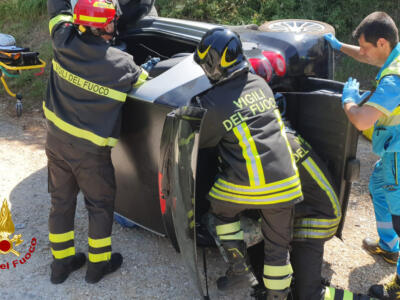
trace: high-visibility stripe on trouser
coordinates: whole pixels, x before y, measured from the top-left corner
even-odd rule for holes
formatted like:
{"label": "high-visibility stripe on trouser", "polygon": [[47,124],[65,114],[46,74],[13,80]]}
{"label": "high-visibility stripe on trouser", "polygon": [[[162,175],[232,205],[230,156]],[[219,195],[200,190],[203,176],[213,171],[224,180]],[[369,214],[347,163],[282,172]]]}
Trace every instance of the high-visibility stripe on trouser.
{"label": "high-visibility stripe on trouser", "polygon": [[62,259],[75,255],[74,238],[74,231],[71,231],[59,234],[49,233],[49,240],[51,244],[51,251],[55,259]]}
{"label": "high-visibility stripe on trouser", "polygon": [[382,159],[376,163],[373,172],[370,178],[369,187],[374,208],[375,215],[376,219],[377,229],[379,237],[379,244],[381,248],[387,251],[394,252],[399,251],[399,243],[398,236],[393,227],[392,221],[392,217],[390,212],[388,203],[386,199],[385,192],[383,187],[385,183],[384,180],[384,171],[382,163]]}
{"label": "high-visibility stripe on trouser", "polygon": [[243,240],[243,231],[241,228],[240,220],[236,222],[230,223],[216,226],[216,232],[221,241],[226,240],[224,241],[231,240]]}
{"label": "high-visibility stripe on trouser", "polygon": [[283,290],[290,287],[292,276],[293,270],[291,264],[287,264],[289,265],[280,266],[264,265],[264,279],[263,277],[264,284],[267,289],[274,290]]}
{"label": "high-visibility stripe on trouser", "polygon": [[93,239],[89,237],[88,240],[89,246],[89,250],[88,257],[90,262],[95,263],[106,261],[109,261],[111,257],[111,237],[108,237],[100,239]]}
{"label": "high-visibility stripe on trouser", "polygon": [[[354,298],[354,294],[349,291],[345,290],[336,290],[335,288],[331,287],[326,287],[325,292],[324,300],[353,300]],[[366,297],[361,299],[370,299],[365,296]]]}

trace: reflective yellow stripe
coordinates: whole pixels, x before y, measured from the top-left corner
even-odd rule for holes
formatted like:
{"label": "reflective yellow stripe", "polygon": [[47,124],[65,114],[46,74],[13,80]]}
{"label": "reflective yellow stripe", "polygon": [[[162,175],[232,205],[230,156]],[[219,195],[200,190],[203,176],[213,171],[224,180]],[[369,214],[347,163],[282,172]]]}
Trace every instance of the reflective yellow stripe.
{"label": "reflective yellow stripe", "polygon": [[344,290],[343,300],[353,300],[353,293],[349,292],[351,291]]}
{"label": "reflective yellow stripe", "polygon": [[221,190],[237,194],[258,195],[263,195],[271,193],[274,193],[294,187],[300,184],[300,181],[297,175],[292,176],[292,177],[279,181],[259,186],[253,186],[255,187],[248,186],[236,185],[219,178],[214,184],[215,187]]}
{"label": "reflective yellow stripe", "polygon": [[396,107],[391,113],[387,110],[380,106],[374,103],[369,103],[369,105],[377,108],[378,109],[382,111],[383,109],[386,110],[388,116],[384,116],[378,119],[378,121],[376,125],[389,126],[395,126],[400,124],[400,106]]}
{"label": "reflective yellow stripe", "polygon": [[71,73],[65,69],[58,63],[53,59],[53,70],[57,73],[60,78],[62,78],[72,84],[92,93],[118,101],[125,102],[127,94],[118,91],[86,80],[78,76]]}
{"label": "reflective yellow stripe", "polygon": [[73,23],[73,17],[70,15],[57,15],[56,17],[52,18],[49,22],[49,29],[50,35],[52,32],[52,28],[53,30],[54,26],[61,22],[64,22]]}
{"label": "reflective yellow stripe", "polygon": [[100,248],[104,247],[111,246],[111,237],[109,237],[101,239],[91,239],[89,236],[88,240],[89,246],[95,248]]}
{"label": "reflective yellow stripe", "polygon": [[272,276],[276,277],[285,276],[289,275],[293,273],[293,270],[291,264],[287,264],[289,265],[282,266],[278,266],[264,265],[264,270],[263,274],[267,276]]}
{"label": "reflective yellow stripe", "polygon": [[330,200],[335,216],[337,217],[341,216],[340,205],[338,201],[338,199],[334,190],[327,179],[324,174],[317,165],[314,160],[310,157],[308,157],[304,162],[303,160],[302,164],[311,176],[317,183],[320,187],[327,195]]}
{"label": "reflective yellow stripe", "polygon": [[[108,18],[102,17],[95,17],[83,15],[79,15],[79,20],[82,21],[90,22],[101,23],[101,24],[106,23],[107,19]],[[74,15],[74,19],[76,19],[75,13]]]}
{"label": "reflective yellow stripe", "polygon": [[298,171],[298,169],[295,161],[289,141],[286,134],[285,126],[282,120],[280,113],[278,109],[275,109],[274,112],[279,124],[280,124],[280,129],[282,137],[285,139],[287,148],[290,154],[292,166],[295,171],[296,176],[299,176]]}
{"label": "reflective yellow stripe", "polygon": [[212,197],[219,200],[224,201],[241,204],[258,205],[266,205],[279,203],[286,202],[293,200],[302,196],[301,186],[300,185],[295,188],[284,192],[270,195],[253,197],[242,195],[238,195],[222,192],[213,188],[211,190],[208,194]]}
{"label": "reflective yellow stripe", "polygon": [[325,219],[307,218],[303,218],[295,220],[294,225],[297,226],[309,227],[322,228],[328,228],[339,224],[341,219],[341,217],[336,217],[338,218],[330,219]]}
{"label": "reflective yellow stripe", "polygon": [[106,252],[99,254],[94,254],[89,252],[88,255],[89,261],[93,263],[101,262],[105,261],[109,261],[111,257],[111,252]]}
{"label": "reflective yellow stripe", "polygon": [[49,241],[53,243],[60,243],[69,241],[74,239],[74,231],[70,231],[65,233],[59,234],[57,234],[49,233]]}
{"label": "reflective yellow stripe", "polygon": [[244,122],[236,127],[232,130],[237,138],[242,149],[243,156],[246,162],[246,166],[248,173],[250,186],[254,186],[265,185],[265,179],[260,157],[259,156],[254,140],[246,123]]}
{"label": "reflective yellow stripe", "polygon": [[55,250],[52,248],[51,247],[51,251],[53,255],[56,259],[62,259],[71,256],[75,255],[75,247],[71,247],[63,250]]}
{"label": "reflective yellow stripe", "polygon": [[221,235],[219,236],[220,240],[242,240],[244,239],[244,235],[243,231],[241,231],[235,234],[229,235]]}
{"label": "reflective yellow stripe", "polygon": [[216,231],[217,235],[222,235],[232,233],[241,230],[241,226],[240,221],[237,221],[237,222],[221,225],[216,226]]}
{"label": "reflective yellow stripe", "polygon": [[110,137],[108,138],[104,138],[93,133],[87,130],[81,129],[66,122],[61,119],[46,107],[43,101],[43,109],[46,119],[52,122],[55,126],[64,131],[76,137],[80,138],[85,139],[99,146],[108,146],[112,147],[115,146],[118,140],[114,138]]}
{"label": "reflective yellow stripe", "polygon": [[318,238],[322,239],[324,238],[328,238],[332,236],[336,233],[337,229],[337,227],[333,227],[335,228],[318,230],[310,229],[302,229],[294,228],[293,236],[296,238]]}
{"label": "reflective yellow stripe", "polygon": [[133,86],[134,88],[138,88],[140,86],[145,83],[148,77],[148,74],[143,68],[142,71],[138,78],[138,79],[134,85]]}
{"label": "reflective yellow stripe", "polygon": [[265,185],[265,176],[259,153],[258,153],[254,139],[251,135],[250,131],[246,123],[243,123],[242,126],[245,133],[245,135],[250,145],[251,149],[251,153],[253,154],[256,164],[259,181],[258,186],[263,185]]}
{"label": "reflective yellow stripe", "polygon": [[335,294],[335,289],[331,287],[326,287],[325,291],[325,295],[324,300],[334,300]]}
{"label": "reflective yellow stripe", "polygon": [[285,289],[289,287],[291,283],[291,276],[290,278],[280,279],[273,279],[263,278],[264,284],[267,289],[276,290],[281,290]]}

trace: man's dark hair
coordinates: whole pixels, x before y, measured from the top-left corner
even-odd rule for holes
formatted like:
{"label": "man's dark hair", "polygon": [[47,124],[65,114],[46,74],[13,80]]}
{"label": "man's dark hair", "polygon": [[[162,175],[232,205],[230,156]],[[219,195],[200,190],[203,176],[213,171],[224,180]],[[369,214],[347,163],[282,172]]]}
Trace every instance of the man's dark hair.
{"label": "man's dark hair", "polygon": [[362,21],[353,32],[353,37],[358,40],[364,34],[364,40],[377,46],[377,42],[379,38],[383,38],[387,40],[390,44],[391,48],[394,49],[399,42],[398,30],[394,21],[389,15],[384,12],[373,12],[362,20]]}

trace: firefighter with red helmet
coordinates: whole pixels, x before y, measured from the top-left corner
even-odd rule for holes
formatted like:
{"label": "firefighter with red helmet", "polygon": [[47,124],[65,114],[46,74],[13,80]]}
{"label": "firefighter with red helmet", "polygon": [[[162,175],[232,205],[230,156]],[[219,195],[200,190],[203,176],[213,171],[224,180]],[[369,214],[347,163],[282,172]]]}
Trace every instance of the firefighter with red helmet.
{"label": "firefighter with red helmet", "polygon": [[74,219],[78,191],[82,191],[89,216],[88,245],[88,266],[85,279],[88,283],[96,283],[105,275],[118,269],[122,263],[122,254],[111,252],[111,238],[115,193],[115,182],[114,171],[111,159],[111,149],[117,142],[120,130],[121,109],[127,97],[127,92],[145,82],[147,73],[135,64],[131,55],[111,46],[109,42],[114,36],[119,13],[117,1],[107,0],[78,0],[72,13],[70,0],[48,0],[48,12],[50,16],[49,28],[52,41],[54,56],[43,109],[47,122],[46,152],[48,159],[48,186],[52,204],[49,219],[49,239],[54,260],[51,265],[51,282],[55,284],[64,282],[70,273],[85,265],[86,257],[83,253],[76,253],[74,243]]}
{"label": "firefighter with red helmet", "polygon": [[219,171],[213,186],[209,192],[208,197],[211,203],[211,212],[216,218],[215,233],[229,261],[229,268],[225,275],[218,279],[217,285],[220,290],[227,290],[240,285],[254,286],[257,282],[249,264],[239,216],[244,209],[258,209],[262,218],[262,229],[265,245],[265,251],[263,280],[268,292],[267,299],[287,299],[292,276],[292,269],[289,257],[289,245],[291,241],[294,205],[302,200],[302,194],[298,172],[272,91],[262,78],[249,72],[249,65],[243,54],[240,38],[236,33],[221,27],[209,31],[204,35],[194,55],[194,59],[202,68],[213,86],[198,97],[200,103],[207,111],[203,121],[200,136],[200,148],[217,147],[219,154]]}

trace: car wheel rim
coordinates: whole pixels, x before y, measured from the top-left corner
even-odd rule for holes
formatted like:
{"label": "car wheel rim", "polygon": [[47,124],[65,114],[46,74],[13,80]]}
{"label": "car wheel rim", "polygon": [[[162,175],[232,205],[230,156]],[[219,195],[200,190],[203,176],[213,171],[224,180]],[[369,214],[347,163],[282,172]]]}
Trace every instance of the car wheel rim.
{"label": "car wheel rim", "polygon": [[306,21],[278,21],[280,22],[275,22],[269,25],[268,29],[275,31],[286,32],[320,32],[324,31],[325,27],[322,25],[314,22]]}

